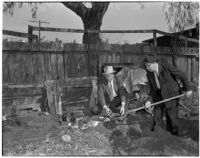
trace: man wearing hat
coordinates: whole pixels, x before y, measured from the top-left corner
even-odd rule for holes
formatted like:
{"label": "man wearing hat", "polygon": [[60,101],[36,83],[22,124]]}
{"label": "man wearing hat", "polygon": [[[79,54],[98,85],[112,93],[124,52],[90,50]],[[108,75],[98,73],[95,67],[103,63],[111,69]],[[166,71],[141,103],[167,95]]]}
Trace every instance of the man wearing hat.
{"label": "man wearing hat", "polygon": [[99,105],[95,107],[93,107],[92,111],[94,114],[98,114],[102,112],[107,115],[110,116],[111,116],[112,112],[119,113],[122,115],[125,113],[125,109],[126,93],[124,88],[119,82],[115,75],[114,76],[115,71],[114,71],[112,66],[105,66],[103,70],[105,71],[102,73],[102,77],[98,80],[98,93]]}
{"label": "man wearing hat", "polygon": [[[159,61],[156,55],[152,54],[150,54],[145,57],[144,62],[145,66],[147,70],[147,76],[149,83],[150,91],[150,95],[152,98],[152,102],[156,102],[179,95],[180,93],[180,88],[178,84],[176,79],[180,79],[183,84],[184,88],[185,88],[186,96],[189,97],[192,93],[189,81],[188,80],[186,74],[179,70],[174,66],[171,64],[169,64],[165,61]],[[181,135],[182,133],[179,123],[178,116],[178,99],[174,100],[172,100],[163,104],[158,105],[154,107],[154,126],[156,123],[159,127],[164,128],[163,115],[164,109],[166,113],[166,129],[170,131],[172,134],[177,135]],[[151,102],[147,101],[145,105],[147,108],[150,106]]]}

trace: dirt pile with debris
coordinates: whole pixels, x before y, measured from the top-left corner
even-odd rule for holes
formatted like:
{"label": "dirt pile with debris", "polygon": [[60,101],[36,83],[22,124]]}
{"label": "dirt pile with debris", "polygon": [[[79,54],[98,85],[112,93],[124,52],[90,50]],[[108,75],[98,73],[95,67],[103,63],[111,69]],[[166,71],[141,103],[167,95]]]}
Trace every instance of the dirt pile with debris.
{"label": "dirt pile with debris", "polygon": [[[168,132],[157,127],[155,131],[151,131],[152,117],[144,111],[134,116],[129,115],[126,120],[126,124],[118,124],[113,120],[107,120],[97,117],[89,118],[91,117],[81,118],[78,124],[72,125],[59,125],[59,119],[51,115],[40,115],[37,113],[24,117],[20,117],[13,119],[9,119],[3,122],[3,156],[55,156],[81,156],[98,156],[96,155],[105,156],[121,155],[144,156],[199,156],[199,115],[196,111],[195,115],[190,115],[187,113],[180,113],[180,124],[182,125],[182,129],[188,131],[184,137],[179,137],[172,135]],[[199,107],[193,104],[191,107],[196,109]]]}

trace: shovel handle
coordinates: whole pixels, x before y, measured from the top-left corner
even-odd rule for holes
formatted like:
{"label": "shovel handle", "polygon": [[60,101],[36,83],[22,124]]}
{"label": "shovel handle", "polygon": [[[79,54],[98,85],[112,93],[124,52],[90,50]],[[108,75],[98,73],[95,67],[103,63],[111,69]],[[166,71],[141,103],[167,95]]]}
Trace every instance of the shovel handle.
{"label": "shovel handle", "polygon": [[[166,99],[163,100],[158,102],[152,103],[151,106],[153,106],[167,102],[181,97],[185,96],[185,94],[182,94],[180,95]],[[124,115],[126,115],[132,112],[136,112],[140,110],[145,109],[145,107],[143,106],[135,109],[131,109],[133,110],[127,111],[128,112]]]}

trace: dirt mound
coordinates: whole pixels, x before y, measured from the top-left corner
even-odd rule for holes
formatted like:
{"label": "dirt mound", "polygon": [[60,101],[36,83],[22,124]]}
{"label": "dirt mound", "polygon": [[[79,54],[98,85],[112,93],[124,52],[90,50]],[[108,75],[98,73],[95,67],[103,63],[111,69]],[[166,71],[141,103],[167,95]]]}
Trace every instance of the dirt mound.
{"label": "dirt mound", "polygon": [[[187,138],[183,138],[175,136],[165,130],[162,129],[158,127],[156,127],[154,131],[151,131],[151,125],[150,127],[151,119],[147,116],[142,117],[141,115],[138,121],[136,117],[129,118],[129,124],[127,125],[119,125],[114,128],[109,140],[110,140],[110,142],[113,147],[113,154],[116,155],[128,155],[139,156],[137,155],[144,156],[148,155],[153,156],[166,156],[164,155],[171,156],[196,156],[199,154],[199,150],[198,139],[192,140],[191,137],[198,137],[196,136],[198,135],[194,136],[194,132],[196,129],[196,133],[199,130],[195,128],[198,123],[198,122],[193,123],[195,122],[190,123],[189,129],[194,131],[188,134],[192,134]],[[181,120],[185,123],[187,123],[187,121]]]}
{"label": "dirt mound", "polygon": [[[182,138],[172,135],[168,132],[157,127],[153,133],[151,130],[151,123],[152,119],[149,115],[129,116],[127,120],[127,124],[120,125],[115,123],[115,121],[101,122],[97,126],[84,129],[84,130],[79,129],[67,128],[59,125],[58,120],[51,116],[38,116],[32,116],[18,120],[20,124],[11,122],[3,126],[3,155],[11,156],[34,155],[36,156],[41,155],[49,155],[53,156],[60,155],[67,156],[84,155],[95,156],[100,155],[102,156],[123,155],[146,156],[144,155],[157,156],[161,155],[174,156],[196,156],[199,154],[198,135],[198,120],[181,120],[185,123],[184,128],[188,129],[190,138]],[[71,138],[67,142],[62,140],[62,135],[67,135]]]}

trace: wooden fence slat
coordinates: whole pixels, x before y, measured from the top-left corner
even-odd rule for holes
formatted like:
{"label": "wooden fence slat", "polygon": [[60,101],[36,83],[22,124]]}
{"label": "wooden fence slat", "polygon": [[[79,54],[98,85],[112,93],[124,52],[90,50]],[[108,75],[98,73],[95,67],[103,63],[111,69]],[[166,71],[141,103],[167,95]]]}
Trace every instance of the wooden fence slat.
{"label": "wooden fence slat", "polygon": [[33,83],[41,83],[45,81],[45,78],[44,65],[43,53],[39,54],[33,54]]}
{"label": "wooden fence slat", "polygon": [[52,85],[51,79],[50,81],[49,79],[46,83],[47,94],[49,109],[51,114],[56,114],[56,107],[54,106],[55,102],[54,91],[53,92],[54,89]]}
{"label": "wooden fence slat", "polygon": [[67,60],[66,65],[67,63],[67,71],[68,77],[71,77],[69,78],[74,77],[75,77],[75,72],[76,72],[75,68],[76,70],[75,63],[76,65],[75,60],[75,55],[69,54]]}
{"label": "wooden fence slat", "polygon": [[199,77],[199,59],[198,62],[196,60],[196,70],[195,75],[196,73],[196,78],[198,81]]}
{"label": "wooden fence slat", "polygon": [[32,57],[32,53],[31,56],[27,55],[28,54],[24,54],[20,57],[22,57],[23,65],[22,63],[24,72],[22,72],[24,80],[23,79],[23,83],[27,84],[28,83],[33,83],[33,68]]}
{"label": "wooden fence slat", "polygon": [[58,64],[57,59],[57,55],[53,53],[51,53],[51,78],[52,80],[56,80],[57,78],[57,73],[58,75],[57,70],[57,65],[58,67],[57,62]]}
{"label": "wooden fence slat", "polygon": [[50,54],[44,54],[44,68],[45,72],[46,80],[50,80],[51,78],[51,58]]}
{"label": "wooden fence slat", "polygon": [[59,79],[63,80],[64,78],[64,61],[63,56],[64,58],[63,54],[58,54],[58,73]]}
{"label": "wooden fence slat", "polygon": [[[92,55],[90,56],[91,60],[89,61],[88,60],[87,55],[83,54],[81,55],[79,55],[78,58],[77,73],[78,73],[77,77],[89,76],[89,70],[88,69],[89,65],[91,65],[91,66],[90,70],[92,67],[92,61],[93,63]],[[88,63],[90,62],[90,64]]]}
{"label": "wooden fence slat", "polygon": [[193,56],[191,66],[192,67],[191,74],[191,81],[194,82],[196,77],[195,75],[197,74],[195,74],[196,70],[196,60]]}
{"label": "wooden fence slat", "polygon": [[18,65],[19,65],[17,57],[17,53],[14,54],[9,56],[9,63],[8,61],[9,65],[10,77],[10,82],[16,84],[17,84],[17,75],[19,70],[18,69]]}
{"label": "wooden fence slat", "polygon": [[69,54],[65,54],[64,52],[64,56],[63,54],[64,58],[63,63],[64,61],[63,65],[64,63],[64,76],[65,74],[64,78],[67,79],[68,77],[68,66],[69,68],[68,64],[69,66],[68,62],[68,58]]}
{"label": "wooden fence slat", "polygon": [[192,75],[191,70],[192,72],[191,65],[191,58],[188,58],[187,63],[188,66],[186,67],[188,67],[187,72],[188,78],[190,82],[191,80],[191,73]]}
{"label": "wooden fence slat", "polygon": [[9,64],[10,60],[9,62],[10,58],[9,60],[9,54],[7,54],[3,53],[2,57],[3,57],[2,61],[2,65],[3,77],[3,83],[10,83],[10,77]]}

